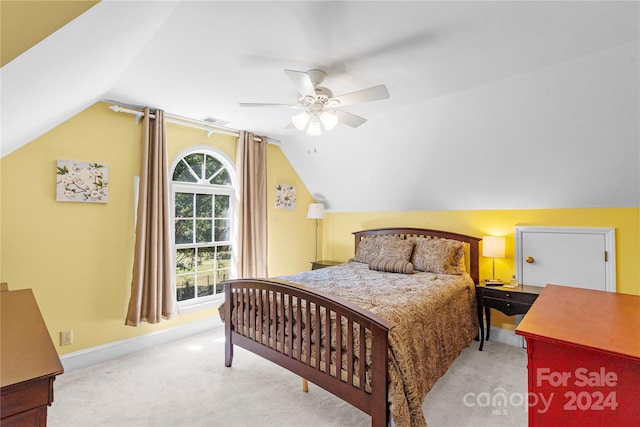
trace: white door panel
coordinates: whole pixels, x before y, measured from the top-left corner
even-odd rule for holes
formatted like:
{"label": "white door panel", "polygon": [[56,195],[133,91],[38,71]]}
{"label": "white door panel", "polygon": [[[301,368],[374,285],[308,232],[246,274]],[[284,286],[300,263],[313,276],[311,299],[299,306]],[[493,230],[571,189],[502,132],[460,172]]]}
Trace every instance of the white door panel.
{"label": "white door panel", "polygon": [[615,256],[614,229],[547,227],[528,227],[516,226],[516,266],[519,282],[524,284],[542,286],[550,283],[568,286],[599,290],[615,291]]}

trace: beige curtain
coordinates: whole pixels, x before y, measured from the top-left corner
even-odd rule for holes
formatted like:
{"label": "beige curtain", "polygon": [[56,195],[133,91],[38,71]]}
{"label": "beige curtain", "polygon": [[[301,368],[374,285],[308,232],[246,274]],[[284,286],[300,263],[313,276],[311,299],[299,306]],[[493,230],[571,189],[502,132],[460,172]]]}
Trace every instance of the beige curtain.
{"label": "beige curtain", "polygon": [[130,300],[125,325],[136,326],[143,322],[158,323],[164,318],[169,319],[176,314],[175,294],[171,281],[171,247],[167,153],[164,111],[155,110],[155,119],[149,119],[149,108],[144,109],[142,144],[142,156],[139,187],[134,261]]}
{"label": "beige curtain", "polygon": [[267,267],[267,215],[266,180],[266,153],[267,137],[261,137],[259,143],[252,133],[241,131],[238,140],[236,155],[236,170],[238,179],[239,193],[236,211],[236,232],[237,236],[236,261],[236,268],[238,277],[243,278],[268,278]]}

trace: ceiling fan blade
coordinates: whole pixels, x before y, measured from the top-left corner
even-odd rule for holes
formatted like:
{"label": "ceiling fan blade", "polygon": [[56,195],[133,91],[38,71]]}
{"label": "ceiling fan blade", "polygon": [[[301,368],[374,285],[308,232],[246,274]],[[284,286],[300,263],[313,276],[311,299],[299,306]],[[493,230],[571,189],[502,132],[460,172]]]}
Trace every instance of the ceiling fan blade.
{"label": "ceiling fan blade", "polygon": [[295,104],[285,104],[263,103],[240,103],[238,104],[242,107],[273,107],[288,108],[292,108],[297,109],[301,108],[299,105]]}
{"label": "ceiling fan blade", "polygon": [[376,86],[335,97],[330,100],[329,104],[333,105],[336,100],[338,104],[334,106],[343,106],[374,101],[389,98],[390,95],[385,85]]}
{"label": "ceiling fan blade", "polygon": [[293,83],[302,96],[310,96],[315,98],[316,94],[311,77],[307,72],[298,71],[290,70],[284,70],[289,78]]}
{"label": "ceiling fan blade", "polygon": [[338,110],[334,110],[340,122],[349,126],[355,128],[365,123],[367,119],[344,111]]}

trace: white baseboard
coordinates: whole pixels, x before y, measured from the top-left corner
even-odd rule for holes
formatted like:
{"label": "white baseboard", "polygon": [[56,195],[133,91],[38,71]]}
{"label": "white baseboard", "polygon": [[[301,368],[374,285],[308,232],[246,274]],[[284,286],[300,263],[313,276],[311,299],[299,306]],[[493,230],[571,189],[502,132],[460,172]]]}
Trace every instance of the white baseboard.
{"label": "white baseboard", "polygon": [[[491,341],[505,344],[515,346],[521,348],[526,348],[525,341],[523,337],[515,334],[515,331],[513,330],[504,329],[491,326],[490,329],[490,335]],[[524,316],[522,315],[515,315],[515,326],[517,327],[522,320]]]}
{"label": "white baseboard", "polygon": [[495,327],[492,326],[490,334],[490,342],[497,342],[522,348],[522,337],[516,335],[514,331]]}
{"label": "white baseboard", "polygon": [[219,317],[213,317],[209,319],[205,319],[131,338],[106,344],[67,354],[60,356],[61,362],[66,372],[78,369],[98,363],[110,360],[135,352],[211,330],[222,326],[223,324]]}

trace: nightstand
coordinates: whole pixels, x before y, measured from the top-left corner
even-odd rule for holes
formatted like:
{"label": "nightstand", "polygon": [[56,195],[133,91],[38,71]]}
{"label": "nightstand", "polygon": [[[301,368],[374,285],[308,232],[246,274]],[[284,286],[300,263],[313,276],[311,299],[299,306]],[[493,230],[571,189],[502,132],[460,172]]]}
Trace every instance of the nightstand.
{"label": "nightstand", "polygon": [[484,335],[485,325],[483,318],[483,312],[486,319],[487,333],[486,340],[489,341],[490,325],[490,308],[495,309],[507,315],[511,316],[519,314],[525,315],[544,288],[539,286],[519,285],[515,288],[509,288],[502,286],[487,286],[482,284],[476,285],[477,311],[481,331],[479,351],[482,351],[485,339]]}
{"label": "nightstand", "polygon": [[319,260],[321,261],[316,261],[312,262],[312,270],[315,270],[332,266],[337,265],[342,263],[337,261],[323,260]]}

